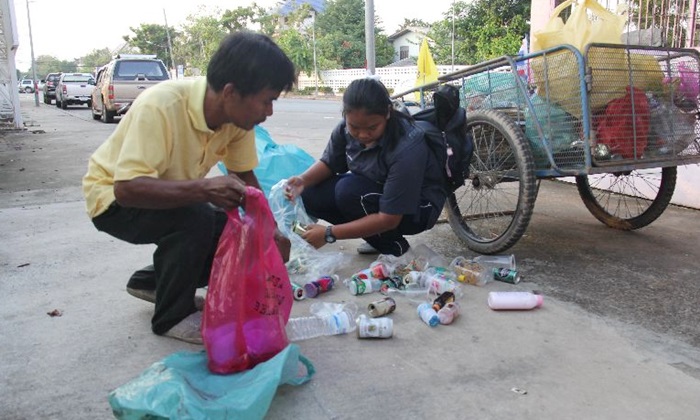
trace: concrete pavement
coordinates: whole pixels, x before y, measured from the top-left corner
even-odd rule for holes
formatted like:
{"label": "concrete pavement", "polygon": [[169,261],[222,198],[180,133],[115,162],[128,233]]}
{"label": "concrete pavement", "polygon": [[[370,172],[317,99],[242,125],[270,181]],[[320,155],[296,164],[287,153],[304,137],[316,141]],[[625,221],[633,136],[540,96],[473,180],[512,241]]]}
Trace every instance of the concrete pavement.
{"label": "concrete pavement", "polygon": [[[528,235],[513,248],[524,280],[517,286],[492,282],[482,288],[463,286],[462,315],[453,325],[430,328],[417,319],[415,304],[399,295],[394,315],[394,338],[383,340],[359,340],[355,334],[314,339],[297,343],[318,371],[306,386],[280,388],[267,415],[271,419],[440,418],[453,419],[696,419],[700,410],[700,346],[696,329],[681,327],[656,313],[674,311],[697,320],[700,218],[697,211],[672,207],[652,226],[630,235],[622,235],[588,219],[574,187],[559,183],[543,183]],[[34,125],[31,132],[5,134],[0,140],[0,346],[0,419],[93,419],[112,418],[106,395],[174,351],[202,349],[150,333],[151,305],[127,295],[123,287],[132,271],[150,262],[153,246],[132,246],[95,231],[84,212],[79,182],[89,155],[113,128],[77,114],[42,105],[37,109],[26,105],[24,113]],[[491,290],[541,290],[546,297],[543,308],[524,312],[493,312],[485,304]],[[474,255],[457,241],[447,225],[411,238],[412,245],[423,243],[449,258]],[[343,251],[346,256],[341,278],[368,266],[373,259],[353,252],[359,241],[341,241],[327,249]],[[356,302],[363,311],[378,295],[354,297],[341,287],[321,296],[321,301]],[[312,299],[294,303],[293,316],[307,315]],[[633,295],[648,305],[630,305],[625,298]],[[688,285],[686,289],[670,289],[670,280]],[[63,313],[59,318],[46,315],[56,308]],[[577,289],[582,281],[595,290]]]}

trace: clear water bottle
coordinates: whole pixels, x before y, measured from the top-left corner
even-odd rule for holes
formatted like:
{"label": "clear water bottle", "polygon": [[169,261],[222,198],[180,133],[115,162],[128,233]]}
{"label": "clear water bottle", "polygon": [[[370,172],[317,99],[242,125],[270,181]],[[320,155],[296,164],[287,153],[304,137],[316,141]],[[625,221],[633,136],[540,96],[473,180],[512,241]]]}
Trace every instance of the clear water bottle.
{"label": "clear water bottle", "polygon": [[382,286],[382,281],[378,279],[374,278],[361,278],[354,276],[349,279],[346,279],[345,283],[349,290],[352,295],[361,295],[380,291]]}
{"label": "clear water bottle", "polygon": [[324,336],[350,333],[356,329],[355,312],[349,308],[345,308],[337,313],[290,318],[286,327],[286,333],[289,340],[293,342]]}

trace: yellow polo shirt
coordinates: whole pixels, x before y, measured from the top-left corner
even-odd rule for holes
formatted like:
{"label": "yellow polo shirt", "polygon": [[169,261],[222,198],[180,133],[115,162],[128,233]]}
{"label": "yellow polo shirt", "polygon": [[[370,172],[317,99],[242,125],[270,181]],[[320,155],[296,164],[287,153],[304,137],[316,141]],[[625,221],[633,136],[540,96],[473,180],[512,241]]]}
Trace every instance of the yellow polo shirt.
{"label": "yellow polo shirt", "polygon": [[83,191],[89,216],[93,218],[105,211],[115,199],[113,186],[115,181],[122,181],[144,176],[170,180],[190,180],[203,178],[218,161],[222,160],[228,168],[236,172],[252,171],[258,164],[254,131],[248,131],[227,123],[215,131],[208,128],[204,116],[203,104],[207,85],[205,78],[188,81],[166,81],[149,88],[140,95],[115,130],[90,158],[87,172],[83,179]]}

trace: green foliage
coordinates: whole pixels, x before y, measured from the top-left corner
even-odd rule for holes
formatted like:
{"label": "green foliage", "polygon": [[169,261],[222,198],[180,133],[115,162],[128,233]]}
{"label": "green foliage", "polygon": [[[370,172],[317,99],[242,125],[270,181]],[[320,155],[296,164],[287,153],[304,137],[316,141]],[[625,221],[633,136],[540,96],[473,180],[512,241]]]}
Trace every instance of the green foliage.
{"label": "green foliage", "polygon": [[219,19],[213,15],[191,15],[187,17],[187,23],[183,28],[182,34],[179,38],[174,54],[177,57],[182,57],[187,66],[200,69],[203,75],[205,73],[209,60],[218,47],[221,41],[228,33]]}
{"label": "green foliage", "polygon": [[91,69],[88,71],[94,71],[94,69],[98,68],[108,63],[112,58],[112,54],[108,48],[101,49],[95,49],[91,52],[85,56],[81,58],[82,67],[86,69]]}
{"label": "green foliage", "polygon": [[179,34],[171,28],[167,28],[163,25],[153,24],[142,24],[136,28],[130,27],[129,29],[133,32],[133,36],[126,35],[122,37],[130,46],[136,48],[142,54],[154,54],[168,65],[171,61],[168,49],[168,39],[167,30],[170,29],[170,34],[171,38],[176,40]]}
{"label": "green foliage", "polygon": [[302,70],[310,77],[313,72],[313,47],[307,38],[303,36],[300,32],[294,29],[285,29],[279,36],[276,41],[280,47],[287,55],[294,64],[297,77]]}
{"label": "green foliage", "polygon": [[[48,73],[59,72],[93,71],[92,69],[86,70],[82,69],[78,69],[77,63],[74,61],[68,61],[62,60],[50,55],[41,55],[35,58],[36,74],[38,79],[43,79]],[[27,70],[26,74],[28,78],[32,78],[33,71],[31,67]]]}
{"label": "green foliage", "polygon": [[[455,64],[473,64],[504,55],[515,55],[520,47],[522,39],[529,31],[530,2],[521,0],[477,0],[472,3],[463,1],[455,2],[454,6],[455,20]],[[451,8],[444,15],[444,20],[434,23],[428,35],[437,42],[432,51],[437,64],[451,64],[452,50],[452,12]]]}
{"label": "green foliage", "polygon": [[[336,63],[336,67],[347,68],[365,67],[366,57],[365,18],[365,8],[363,0],[328,0],[325,11],[318,15],[316,23],[317,44],[322,55],[327,59]],[[382,35],[382,31],[375,21],[375,59],[377,66],[384,66],[392,61],[393,49],[389,43],[387,37]]]}

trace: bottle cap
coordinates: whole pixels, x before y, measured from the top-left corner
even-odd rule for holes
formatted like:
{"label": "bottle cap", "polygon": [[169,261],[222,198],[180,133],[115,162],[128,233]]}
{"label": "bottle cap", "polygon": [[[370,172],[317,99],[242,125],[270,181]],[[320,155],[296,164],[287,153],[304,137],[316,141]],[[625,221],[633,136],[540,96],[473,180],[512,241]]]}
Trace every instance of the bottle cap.
{"label": "bottle cap", "polygon": [[534,296],[536,296],[536,302],[537,302],[535,307],[539,308],[540,307],[543,305],[543,296],[539,294],[538,294]]}

